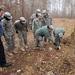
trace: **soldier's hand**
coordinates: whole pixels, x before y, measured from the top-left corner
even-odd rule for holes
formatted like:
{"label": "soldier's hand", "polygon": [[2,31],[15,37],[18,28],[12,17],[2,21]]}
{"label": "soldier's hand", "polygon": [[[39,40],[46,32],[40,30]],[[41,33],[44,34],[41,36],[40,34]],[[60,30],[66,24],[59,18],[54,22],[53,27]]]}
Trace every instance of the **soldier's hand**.
{"label": "soldier's hand", "polygon": [[53,44],[56,46],[56,45],[55,41]]}
{"label": "soldier's hand", "polygon": [[18,33],[17,29],[16,32],[17,33]]}
{"label": "soldier's hand", "polygon": [[57,48],[57,50],[61,50],[62,49],[59,45]]}
{"label": "soldier's hand", "polygon": [[28,33],[28,28],[27,31]]}

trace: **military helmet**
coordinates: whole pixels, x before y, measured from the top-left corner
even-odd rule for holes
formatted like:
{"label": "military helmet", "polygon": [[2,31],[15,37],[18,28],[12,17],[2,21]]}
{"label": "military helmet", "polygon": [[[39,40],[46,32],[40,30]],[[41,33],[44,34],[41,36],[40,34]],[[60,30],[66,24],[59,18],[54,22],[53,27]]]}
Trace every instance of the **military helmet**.
{"label": "military helmet", "polygon": [[40,9],[37,9],[36,12],[40,13],[41,12]]}
{"label": "military helmet", "polygon": [[59,37],[62,38],[63,37],[63,33],[59,33]]}
{"label": "military helmet", "polygon": [[43,10],[42,13],[45,14],[46,12],[46,10]]}
{"label": "military helmet", "polygon": [[5,12],[4,14],[4,18],[5,17],[11,20],[12,18],[11,14],[9,12]]}
{"label": "military helmet", "polygon": [[20,17],[21,24],[22,22],[23,24],[26,23],[26,19],[24,17]]}
{"label": "military helmet", "polygon": [[49,25],[49,28],[53,30],[54,29],[53,25]]}

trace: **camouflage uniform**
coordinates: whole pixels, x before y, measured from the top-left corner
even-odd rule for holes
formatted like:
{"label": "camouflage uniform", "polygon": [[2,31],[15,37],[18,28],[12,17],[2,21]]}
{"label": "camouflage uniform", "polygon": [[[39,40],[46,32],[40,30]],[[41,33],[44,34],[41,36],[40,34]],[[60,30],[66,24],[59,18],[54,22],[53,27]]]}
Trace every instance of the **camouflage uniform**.
{"label": "camouflage uniform", "polygon": [[46,25],[52,25],[52,18],[48,17],[50,16],[48,14],[45,18],[44,15],[42,19],[43,19],[43,23],[44,27]]}
{"label": "camouflage uniform", "polygon": [[4,30],[5,28],[4,35],[5,39],[7,48],[6,49],[6,50],[10,50],[14,49],[15,45],[14,38],[14,27],[12,23],[12,20],[8,20],[8,21],[5,19],[3,19],[2,24],[3,22]]}
{"label": "camouflage uniform", "polygon": [[32,14],[32,16],[30,18],[30,23],[29,23],[31,26],[32,28],[32,23],[35,18],[36,18],[36,14]]}
{"label": "camouflage uniform", "polygon": [[64,28],[55,28],[53,32],[55,38],[54,41],[56,46],[60,46],[60,43],[63,36],[61,38],[59,35],[61,32],[64,36],[65,30]]}
{"label": "camouflage uniform", "polygon": [[47,26],[44,26],[36,30],[35,35],[36,40],[35,41],[35,48],[39,43],[40,45],[40,47],[43,48],[44,42],[43,41],[43,37],[45,37],[51,41],[53,44],[53,41],[51,37],[51,32],[49,32]]}
{"label": "camouflage uniform", "polygon": [[35,34],[36,30],[42,27],[42,21],[37,19],[38,18],[35,18],[32,25],[32,30],[35,36]]}
{"label": "camouflage uniform", "polygon": [[31,18],[30,16],[30,23],[29,23],[32,30],[32,25],[33,21],[36,17],[38,14],[39,13],[41,12],[40,9],[37,9],[35,14],[32,14]]}
{"label": "camouflage uniform", "polygon": [[27,43],[27,30],[28,32],[27,26],[27,22],[26,20],[25,24],[22,24],[20,20],[16,20],[14,24],[16,31],[17,29],[19,40],[20,38],[20,42],[19,43],[21,47],[23,44],[23,39],[24,41],[25,46]]}
{"label": "camouflage uniform", "polygon": [[[46,10],[43,10],[42,14],[43,12],[42,22],[43,26],[50,25],[52,25],[52,18],[50,18]],[[44,40],[46,43],[47,40],[44,36]]]}

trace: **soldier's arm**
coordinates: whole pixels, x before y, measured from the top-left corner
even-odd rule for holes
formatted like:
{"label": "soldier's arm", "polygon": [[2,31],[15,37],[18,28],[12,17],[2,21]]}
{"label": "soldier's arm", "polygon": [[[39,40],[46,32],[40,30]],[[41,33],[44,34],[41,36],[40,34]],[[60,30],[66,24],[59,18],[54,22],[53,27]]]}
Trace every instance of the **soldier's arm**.
{"label": "soldier's arm", "polygon": [[60,46],[60,42],[58,36],[55,36],[55,42],[54,42],[56,46]]}
{"label": "soldier's arm", "polygon": [[18,32],[16,23],[14,23],[14,27],[17,34]]}
{"label": "soldier's arm", "polygon": [[33,33],[34,33],[35,21],[33,21],[32,24],[32,29]]}
{"label": "soldier's arm", "polygon": [[28,23],[26,21],[26,29],[28,33]]}
{"label": "soldier's arm", "polygon": [[50,18],[50,25],[54,25],[52,23],[52,18]]}
{"label": "soldier's arm", "polygon": [[2,22],[2,24],[4,28],[4,35],[3,33],[4,37],[6,33],[6,23],[3,19]]}
{"label": "soldier's arm", "polygon": [[30,19],[30,23],[29,21],[30,26],[32,26],[33,17],[31,15]]}
{"label": "soldier's arm", "polygon": [[54,42],[50,34],[51,33],[48,33],[44,35],[52,42],[53,44]]}

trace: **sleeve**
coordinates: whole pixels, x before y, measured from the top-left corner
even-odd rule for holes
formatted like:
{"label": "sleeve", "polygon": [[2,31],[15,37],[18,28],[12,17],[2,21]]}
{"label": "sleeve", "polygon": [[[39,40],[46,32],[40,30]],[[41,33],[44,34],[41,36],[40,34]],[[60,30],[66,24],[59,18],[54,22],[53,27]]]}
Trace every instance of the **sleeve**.
{"label": "sleeve", "polygon": [[14,26],[17,31],[17,25],[18,24],[14,23]]}
{"label": "sleeve", "polygon": [[15,30],[14,24],[12,22],[12,29],[14,35],[16,31]]}
{"label": "sleeve", "polygon": [[33,21],[32,24],[32,30],[34,34],[34,31],[35,21]]}
{"label": "sleeve", "polygon": [[26,30],[28,33],[28,23],[26,21]]}
{"label": "sleeve", "polygon": [[33,17],[31,15],[29,24],[32,25]]}
{"label": "sleeve", "polygon": [[17,26],[16,22],[15,24],[14,22],[14,28],[16,33],[18,33]]}
{"label": "sleeve", "polygon": [[52,18],[50,18],[50,25],[52,25]]}
{"label": "sleeve", "polygon": [[52,38],[50,33],[48,31],[48,35],[47,32],[45,35],[53,44],[54,42]]}
{"label": "sleeve", "polygon": [[60,38],[57,36],[55,36],[55,41],[53,42],[57,45],[55,46],[60,46]]}
{"label": "sleeve", "polygon": [[1,22],[0,23],[0,37],[3,35],[4,31],[4,29]]}
{"label": "sleeve", "polygon": [[45,26],[45,22],[43,18],[42,19],[42,26]]}
{"label": "sleeve", "polygon": [[3,35],[6,36],[6,25],[7,25],[5,21],[3,20],[2,19],[2,24],[4,28],[4,32]]}

